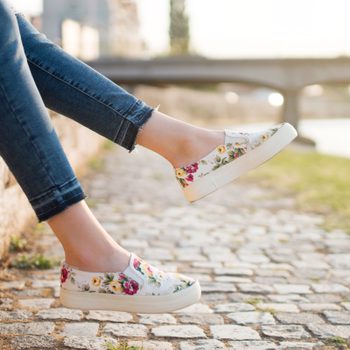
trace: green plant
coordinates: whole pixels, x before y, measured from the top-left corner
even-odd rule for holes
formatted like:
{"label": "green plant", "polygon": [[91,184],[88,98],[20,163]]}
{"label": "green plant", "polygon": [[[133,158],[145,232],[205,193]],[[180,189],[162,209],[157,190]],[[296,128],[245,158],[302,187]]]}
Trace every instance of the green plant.
{"label": "green plant", "polygon": [[315,212],[323,215],[325,219],[324,228],[328,230],[339,228],[344,230],[350,233],[350,189],[349,185],[350,159],[333,156],[324,155],[309,151],[301,151],[290,149],[282,152],[271,160],[246,176],[246,180],[252,180],[259,183],[263,186],[276,189],[286,195],[294,196],[297,208],[305,212]]}
{"label": "green plant", "polygon": [[28,243],[26,239],[20,236],[16,235],[10,237],[10,246],[9,248],[11,252],[16,252],[23,251],[27,249],[27,245]]}
{"label": "green plant", "polygon": [[104,168],[105,162],[103,158],[96,157],[92,157],[88,162],[88,165],[91,169],[96,170],[102,170]]}
{"label": "green plant", "polygon": [[349,349],[346,339],[343,338],[338,336],[334,336],[326,339],[326,343],[329,345],[334,345],[338,347],[339,349],[343,349],[344,350]]}
{"label": "green plant", "polygon": [[110,150],[114,148],[115,144],[115,143],[110,140],[106,140],[103,144],[103,149],[108,150]]}
{"label": "green plant", "polygon": [[261,299],[257,298],[248,298],[250,299],[246,299],[245,302],[254,306],[261,302]]}
{"label": "green plant", "polygon": [[11,261],[10,265],[15,268],[22,269],[50,269],[58,265],[60,263],[57,260],[43,256],[42,254],[38,254],[30,256],[26,254],[22,254],[18,256],[18,257]]}
{"label": "green plant", "polygon": [[108,342],[106,345],[106,350],[143,350],[143,345],[142,347],[134,346],[129,346],[127,341],[124,341],[124,340],[116,344],[112,344],[114,343]]}

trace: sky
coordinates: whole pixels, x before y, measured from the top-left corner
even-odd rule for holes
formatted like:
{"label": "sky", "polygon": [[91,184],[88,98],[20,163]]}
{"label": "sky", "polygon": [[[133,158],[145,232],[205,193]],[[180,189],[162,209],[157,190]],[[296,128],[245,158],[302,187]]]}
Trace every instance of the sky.
{"label": "sky", "polygon": [[[187,0],[187,12],[190,18],[191,42],[191,48],[199,54],[212,58],[242,58],[265,57],[333,57],[341,55],[350,55],[350,0]],[[169,0],[136,0],[139,6],[139,13],[141,24],[141,33],[148,45],[151,52],[160,53],[168,48]],[[19,7],[36,12],[40,11],[41,0],[9,0]]]}

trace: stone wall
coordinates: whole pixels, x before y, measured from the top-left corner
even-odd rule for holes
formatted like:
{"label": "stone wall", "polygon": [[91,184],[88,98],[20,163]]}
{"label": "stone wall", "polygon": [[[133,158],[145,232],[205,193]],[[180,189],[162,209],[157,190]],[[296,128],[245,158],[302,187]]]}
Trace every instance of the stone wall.
{"label": "stone wall", "polygon": [[[0,253],[1,258],[8,248],[11,235],[19,234],[23,230],[31,224],[37,222],[36,216],[27,198],[2,158],[0,156]],[[60,115],[52,113],[52,121],[60,138],[63,147],[77,175],[80,176],[84,173],[87,162],[92,156],[98,152],[105,139],[96,133],[72,120]]]}

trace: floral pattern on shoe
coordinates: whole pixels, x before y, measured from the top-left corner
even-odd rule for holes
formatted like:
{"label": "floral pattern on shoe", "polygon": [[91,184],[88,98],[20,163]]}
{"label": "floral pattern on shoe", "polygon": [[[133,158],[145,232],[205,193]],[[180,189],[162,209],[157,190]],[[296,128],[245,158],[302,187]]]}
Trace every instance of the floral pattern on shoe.
{"label": "floral pattern on shoe", "polygon": [[64,262],[61,263],[60,283],[61,287],[70,290],[95,293],[103,293],[123,295],[163,295],[175,293],[192,286],[196,281],[179,273],[167,273],[149,264],[138,257],[131,253],[128,267],[122,272],[89,272],[80,270]]}
{"label": "floral pattern on shoe", "polygon": [[273,128],[270,128],[262,132],[249,133],[247,132],[235,132],[225,128],[225,140],[224,144],[219,145],[207,155],[200,160],[191,164],[182,167],[174,168],[175,172],[175,177],[182,187],[185,188],[198,179],[242,156],[251,150],[254,149],[262,144],[275,134],[280,127],[284,125],[284,122]]}

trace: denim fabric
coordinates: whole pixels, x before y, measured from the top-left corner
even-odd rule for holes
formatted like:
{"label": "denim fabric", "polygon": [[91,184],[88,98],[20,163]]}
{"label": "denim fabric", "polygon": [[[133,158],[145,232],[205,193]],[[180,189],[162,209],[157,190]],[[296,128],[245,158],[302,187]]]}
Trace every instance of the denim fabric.
{"label": "denim fabric", "polygon": [[69,55],[57,45],[48,40],[46,36],[35,29],[20,12],[14,11],[5,0],[0,0],[0,153],[26,195],[38,218],[39,222],[43,221],[60,212],[70,205],[87,197],[72,168],[64,152],[47,111],[47,107],[76,121],[125,148],[130,152],[134,149],[136,137],[139,130],[155,110],[81,61]]}

